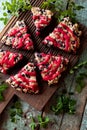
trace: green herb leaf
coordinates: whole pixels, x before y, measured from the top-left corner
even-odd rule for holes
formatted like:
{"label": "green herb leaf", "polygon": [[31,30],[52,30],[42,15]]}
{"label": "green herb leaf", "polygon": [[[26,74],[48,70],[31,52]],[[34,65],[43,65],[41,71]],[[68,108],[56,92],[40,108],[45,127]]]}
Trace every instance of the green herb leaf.
{"label": "green herb leaf", "polygon": [[41,6],[41,8],[45,8],[44,9],[48,8],[52,10],[53,12],[54,9],[52,8],[55,8],[55,4],[56,0],[48,0],[44,2],[43,2]]}
{"label": "green herb leaf", "polygon": [[78,79],[77,77],[76,82],[76,90],[79,94],[81,92],[85,85],[85,83],[83,79],[84,78],[80,78]]}
{"label": "green herb leaf", "polygon": [[3,95],[2,94],[1,92],[0,95],[0,101],[3,101],[4,99]]}
{"label": "green herb leaf", "polygon": [[22,118],[23,111],[22,110],[22,106],[20,102],[18,101],[16,101],[11,107],[9,111],[10,113],[11,121],[15,123],[17,122],[17,119],[18,121],[21,116]]}
{"label": "green herb leaf", "polygon": [[43,122],[42,116],[41,115],[37,115],[39,116],[37,117],[39,122]]}
{"label": "green herb leaf", "polygon": [[70,98],[69,96],[65,95],[61,95],[57,100],[56,104],[51,106],[51,110],[54,112],[56,113],[54,114],[58,114],[62,112],[65,113],[74,114],[75,112],[75,107],[76,101],[75,100]]}
{"label": "green herb leaf", "polygon": [[46,128],[49,122],[50,121],[48,117],[41,117],[41,115],[38,115],[38,119],[40,127],[45,128]]}
{"label": "green herb leaf", "polygon": [[30,130],[35,130],[36,126],[37,126],[33,117],[32,115],[31,118],[32,121],[29,125],[29,127],[32,129]]}
{"label": "green herb leaf", "polygon": [[[5,1],[7,2],[2,2],[3,10],[7,10],[7,11],[3,13],[3,21],[1,17],[0,21],[1,19],[5,25],[9,19],[9,13],[11,16],[15,16],[14,15],[18,17],[19,15],[19,11],[25,12],[23,11],[30,10],[31,9],[31,5],[29,0],[25,1],[26,0],[11,0],[11,2]],[[8,13],[7,14],[7,12],[8,12]]]}
{"label": "green herb leaf", "polygon": [[76,22],[76,15],[75,11],[77,10],[77,11],[82,9],[85,7],[77,5],[74,1],[73,3],[72,0],[67,0],[67,4],[65,4],[63,0],[48,0],[44,2],[43,2],[41,6],[41,8],[47,9],[45,8],[47,8],[51,10],[51,11],[55,13],[54,17],[55,16],[57,19],[59,23],[63,18],[67,16],[68,18],[69,16],[71,20],[72,18],[72,22]]}
{"label": "green herb leaf", "polygon": [[4,11],[3,16],[7,16],[7,13],[5,12]]}
{"label": "green herb leaf", "polygon": [[3,83],[5,84],[1,84],[0,87],[0,92],[2,92],[8,87],[7,84]]}
{"label": "green herb leaf", "polygon": [[76,101],[71,99],[70,100],[68,105],[69,107],[69,114],[74,114],[75,113],[75,109]]}
{"label": "green herb leaf", "polygon": [[30,130],[35,130],[36,126],[37,125],[33,122],[28,126],[32,129]]}
{"label": "green herb leaf", "polygon": [[1,16],[0,21],[3,21],[4,25],[6,25],[9,19],[6,17],[2,17]]}
{"label": "green herb leaf", "polygon": [[76,70],[85,65],[87,65],[87,61],[84,61],[80,63],[73,67],[74,68],[70,70],[70,74],[73,74],[75,70]]}
{"label": "green herb leaf", "polygon": [[30,122],[29,126],[32,130],[36,130],[34,129],[38,126],[41,128],[46,128],[50,120],[49,117],[43,117],[40,115],[37,116],[37,121],[35,123],[35,120],[33,116],[31,116],[31,124]]}
{"label": "green herb leaf", "polygon": [[4,100],[3,93],[7,88],[8,86],[4,83],[0,85],[0,101],[3,101]]}
{"label": "green herb leaf", "polygon": [[74,65],[73,69],[70,70],[70,74],[72,74],[77,70],[78,73],[76,73],[76,78],[75,76],[76,82],[76,91],[79,93],[82,91],[85,86],[85,84],[84,80],[87,76],[87,67],[86,69],[87,65],[87,60],[82,62],[81,62],[75,66]]}

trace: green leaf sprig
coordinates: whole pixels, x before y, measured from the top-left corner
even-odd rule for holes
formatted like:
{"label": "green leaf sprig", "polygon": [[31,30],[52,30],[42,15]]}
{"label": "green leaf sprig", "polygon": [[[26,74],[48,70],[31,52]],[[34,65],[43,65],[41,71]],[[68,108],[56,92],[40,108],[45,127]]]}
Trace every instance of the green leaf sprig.
{"label": "green leaf sprig", "polygon": [[72,73],[77,72],[76,75],[75,79],[76,81],[76,91],[79,93],[82,91],[85,85],[85,81],[84,80],[87,76],[87,61],[84,61],[80,63],[75,66],[70,70],[70,74],[74,74]]}
{"label": "green leaf sprig", "polygon": [[35,129],[37,125],[33,116],[31,116],[31,124],[30,122],[29,127],[32,129],[30,130],[35,130]]}
{"label": "green leaf sprig", "polygon": [[22,106],[20,102],[18,101],[16,101],[11,107],[9,111],[10,113],[11,120],[12,122],[17,123],[17,120],[19,120],[19,117],[22,117],[23,111],[22,110]]}
{"label": "green leaf sprig", "polygon": [[51,10],[52,12],[59,11],[61,10],[62,2],[62,0],[46,0],[48,1],[44,1],[41,6],[41,8],[47,9],[45,8],[47,8]]}
{"label": "green leaf sprig", "polygon": [[54,17],[55,16],[57,19],[59,23],[64,17],[71,17],[69,18],[73,21],[71,22],[76,22],[76,11],[78,11],[84,8],[84,7],[77,4],[71,0],[67,0],[67,4],[64,3],[64,0],[48,0],[44,2],[43,2],[41,6],[41,7],[46,9],[47,8],[51,10],[51,11],[55,13]]}
{"label": "green leaf sprig", "polygon": [[59,97],[58,98],[56,104],[51,106],[51,109],[55,114],[64,113],[74,114],[75,112],[75,110],[76,100],[72,99],[68,96],[63,94],[64,95],[62,95]]}
{"label": "green leaf sprig", "polygon": [[84,88],[86,83],[85,84],[85,80],[87,77],[87,64],[84,64],[86,65],[81,67],[77,70],[76,79],[75,77],[76,81],[76,90],[78,93],[82,92],[83,88]]}
{"label": "green leaf sprig", "polygon": [[85,85],[84,78],[85,78],[85,74],[84,76],[78,75],[80,76],[76,77],[76,91],[79,93],[81,93]]}
{"label": "green leaf sprig", "polygon": [[5,25],[8,21],[10,16],[17,16],[18,18],[19,14],[19,11],[25,12],[23,11],[30,10],[31,9],[31,5],[29,0],[11,0],[11,2],[7,2],[6,0],[6,2],[2,2],[2,6],[4,11],[3,15],[4,16],[0,18],[0,20],[4,22]]}
{"label": "green leaf sprig", "polygon": [[3,93],[7,88],[8,86],[4,83],[3,82],[0,86],[0,101],[3,101],[4,99]]}
{"label": "green leaf sprig", "polygon": [[31,129],[32,130],[36,130],[34,129],[38,126],[41,128],[46,128],[48,124],[50,121],[49,117],[43,117],[40,115],[38,115],[37,118],[37,122],[35,122],[35,120],[33,116],[31,116],[31,124],[30,122],[29,126]]}
{"label": "green leaf sprig", "polygon": [[75,66],[70,70],[70,74],[72,74],[76,71],[74,70],[77,70],[81,67],[85,65],[87,65],[87,61],[84,61],[80,63]]}
{"label": "green leaf sprig", "polygon": [[76,22],[76,11],[78,11],[84,8],[84,7],[77,4],[73,1],[72,0],[68,0],[66,10],[60,14],[62,15],[62,13],[65,18],[66,16],[70,17],[73,22]]}
{"label": "green leaf sprig", "polygon": [[40,127],[42,128],[46,128],[50,120],[49,117],[43,117],[40,115],[38,115],[38,119]]}

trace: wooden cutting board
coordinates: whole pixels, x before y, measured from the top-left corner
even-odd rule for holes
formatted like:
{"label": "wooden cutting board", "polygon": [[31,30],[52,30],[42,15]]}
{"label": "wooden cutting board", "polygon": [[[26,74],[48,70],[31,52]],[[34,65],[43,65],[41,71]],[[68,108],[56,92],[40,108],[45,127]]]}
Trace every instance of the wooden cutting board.
{"label": "wooden cutting board", "polygon": [[[53,48],[49,49],[49,48],[41,44],[41,43],[45,36],[49,34],[49,32],[51,32],[57,24],[56,20],[54,18],[51,23],[47,28],[43,30],[42,35],[40,37],[36,36],[35,32],[35,28],[34,24],[32,20],[32,15],[30,11],[26,11],[28,12],[21,13],[19,17],[18,18],[14,17],[12,17],[10,21],[8,23],[3,30],[0,35],[0,41],[2,41],[2,37],[6,34],[9,29],[9,28],[13,27],[17,20],[24,20],[29,28],[29,33],[30,33],[34,43],[34,51],[23,51],[13,49],[10,47],[8,47],[1,42],[0,47],[1,48],[4,50],[9,50],[13,52],[18,52],[23,54],[25,58],[22,62],[22,63],[17,66],[12,70],[11,71],[9,75],[4,75],[4,73],[2,77],[4,80],[8,77],[13,74],[16,74],[20,69],[22,67],[29,61],[32,60],[35,52],[42,52],[49,53],[49,52],[54,54],[55,55],[61,54],[62,55],[66,57],[70,60],[69,66],[68,66],[69,68],[75,65],[78,60],[79,57],[82,52],[82,51],[87,45],[86,39],[87,35],[85,35],[86,28],[85,27],[81,25],[81,29],[83,32],[83,34],[81,40],[81,44],[80,49],[79,49],[77,54],[69,54],[62,51],[58,49]],[[34,107],[39,110],[42,110],[52,96],[59,87],[62,87],[61,83],[62,83],[64,79],[64,75],[65,75],[70,71],[66,70],[68,71],[63,75],[59,81],[59,83],[50,87],[48,86],[46,82],[42,81],[40,77],[39,82],[40,80],[39,85],[41,88],[41,93],[37,95],[25,94],[21,92],[19,92],[15,90],[9,86],[7,90],[4,92],[5,100],[6,101],[1,102],[0,105],[0,113],[2,113],[2,112],[14,95],[16,95],[20,98],[28,103]],[[32,0],[31,3],[34,6],[40,6],[43,1],[44,0]]]}

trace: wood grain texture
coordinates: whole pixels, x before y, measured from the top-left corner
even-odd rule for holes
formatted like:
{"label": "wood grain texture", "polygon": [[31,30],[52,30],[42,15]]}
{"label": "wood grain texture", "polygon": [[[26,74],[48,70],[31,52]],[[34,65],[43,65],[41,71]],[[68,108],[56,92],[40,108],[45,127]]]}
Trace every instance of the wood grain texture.
{"label": "wood grain texture", "polygon": [[[49,53],[49,52],[54,54],[55,55],[61,54],[65,57],[67,57],[70,61],[69,66],[71,67],[75,65],[78,60],[79,57],[87,43],[87,42],[82,40],[80,49],[79,49],[77,54],[69,54],[62,51],[58,49],[52,48],[50,49],[43,45],[41,43],[45,36],[51,32],[56,25],[55,19],[53,19],[52,23],[44,30],[43,31],[41,37],[36,36],[35,31],[35,27],[32,19],[32,15],[30,11],[26,11],[28,12],[22,13],[20,14],[19,18],[13,17],[11,19],[5,27],[0,35],[0,40],[2,41],[2,37],[6,34],[9,29],[9,28],[13,27],[17,20],[21,20],[23,19],[26,23],[29,29],[29,33],[30,33],[32,38],[34,42],[34,51],[24,51],[12,49],[11,47],[7,47],[3,42],[1,44],[1,48],[5,50],[9,50],[13,52],[18,52],[23,54],[26,60],[21,62],[21,65],[20,65],[13,69],[9,75],[17,73],[20,69],[20,67],[22,67],[27,63],[24,61],[28,61],[26,62],[33,60],[34,54],[34,52],[42,52]],[[59,82],[58,84],[54,85],[51,87],[48,86],[47,83],[46,83],[40,79],[40,81],[39,86],[43,88],[40,89],[42,89],[41,93],[37,95],[26,94],[16,91],[9,86],[9,88],[10,89],[6,90],[5,98],[6,100],[0,104],[0,114],[2,111],[6,106],[13,96],[15,94],[23,100],[27,102],[37,109],[40,110],[42,110],[46,104],[58,88],[61,87],[62,78],[65,78],[63,77],[62,77]],[[43,0],[33,0],[31,1],[33,6],[40,6]],[[81,28],[84,32],[84,28],[81,24]],[[85,37],[83,33],[82,38],[83,39]],[[67,73],[66,71],[65,75],[65,77]]]}
{"label": "wood grain texture", "polygon": [[2,113],[4,109],[10,101],[14,95],[14,91],[13,88],[9,87],[8,88],[4,93],[4,101],[0,103],[0,115]]}

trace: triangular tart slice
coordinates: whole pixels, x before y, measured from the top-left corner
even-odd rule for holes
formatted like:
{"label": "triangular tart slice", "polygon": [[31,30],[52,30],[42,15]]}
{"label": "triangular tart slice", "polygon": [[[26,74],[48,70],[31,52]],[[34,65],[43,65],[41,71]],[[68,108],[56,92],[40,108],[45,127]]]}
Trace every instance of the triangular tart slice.
{"label": "triangular tart slice", "polygon": [[53,32],[48,35],[50,36],[48,36],[44,39],[42,43],[43,43],[50,47],[50,46],[54,46],[54,47],[58,48],[67,52],[75,52],[76,54],[76,51],[79,47],[80,43],[80,39],[81,31],[78,30],[78,26],[77,22],[76,24],[74,24],[70,21],[69,17],[67,17],[62,20],[64,21],[61,21],[58,25],[53,31]]}
{"label": "triangular tart slice", "polygon": [[39,35],[41,30],[43,29],[47,26],[48,26],[52,18],[53,14],[50,10],[46,9],[47,10],[43,9],[42,9],[38,7],[33,7],[32,6],[31,11],[33,15],[32,17],[36,28],[36,34]]}
{"label": "triangular tart slice", "polygon": [[22,68],[19,72],[17,72],[19,73],[14,76],[12,76],[8,79],[5,81],[8,83],[14,88],[19,91],[21,91],[25,93],[38,93],[39,91],[39,90],[38,84],[36,78],[36,73],[34,64],[29,62],[29,63]]}
{"label": "triangular tart slice", "polygon": [[27,33],[27,27],[24,22],[23,20],[21,21],[17,21],[15,25],[11,28],[3,38],[2,40],[5,41],[5,44],[12,47],[12,48],[19,49],[28,50],[33,49],[33,41],[31,39],[30,34]]}
{"label": "triangular tart slice", "polygon": [[58,83],[58,79],[60,78],[62,72],[65,70],[68,63],[69,62],[67,58],[63,58],[65,57],[58,55],[59,56],[55,56],[50,54],[39,53],[35,53],[35,61],[36,65],[39,69],[41,73],[41,75],[44,81],[47,81],[49,85],[56,83]]}
{"label": "triangular tart slice", "polygon": [[0,72],[3,73],[7,73],[5,72],[16,65],[14,64],[16,64],[21,60],[22,60],[23,57],[22,54],[10,52],[11,51],[5,51],[0,49]]}

